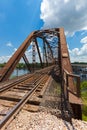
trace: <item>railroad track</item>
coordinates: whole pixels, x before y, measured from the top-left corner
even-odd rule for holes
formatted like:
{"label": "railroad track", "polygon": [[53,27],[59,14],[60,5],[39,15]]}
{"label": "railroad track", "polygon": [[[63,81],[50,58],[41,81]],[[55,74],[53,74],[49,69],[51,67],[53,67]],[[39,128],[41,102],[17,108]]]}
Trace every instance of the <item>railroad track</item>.
{"label": "railroad track", "polygon": [[22,75],[20,78],[13,80],[5,82],[0,84],[0,130],[4,130],[6,127],[11,121],[11,120],[15,118],[15,117],[21,109],[25,107],[26,103],[29,104],[39,105],[40,101],[34,101],[37,99],[41,100],[40,99],[42,98],[42,94],[45,84],[47,81],[49,77],[49,74],[51,70],[54,67],[48,67],[48,68],[41,70],[43,71],[38,71],[33,74],[27,75],[26,74],[23,78]]}

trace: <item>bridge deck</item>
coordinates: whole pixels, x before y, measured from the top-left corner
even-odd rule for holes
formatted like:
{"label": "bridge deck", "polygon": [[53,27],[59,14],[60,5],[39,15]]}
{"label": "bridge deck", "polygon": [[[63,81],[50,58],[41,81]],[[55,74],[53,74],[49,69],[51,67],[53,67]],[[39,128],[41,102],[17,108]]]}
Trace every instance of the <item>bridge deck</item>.
{"label": "bridge deck", "polygon": [[69,102],[73,104],[77,104],[82,105],[82,101],[81,98],[76,97],[76,96],[69,92]]}

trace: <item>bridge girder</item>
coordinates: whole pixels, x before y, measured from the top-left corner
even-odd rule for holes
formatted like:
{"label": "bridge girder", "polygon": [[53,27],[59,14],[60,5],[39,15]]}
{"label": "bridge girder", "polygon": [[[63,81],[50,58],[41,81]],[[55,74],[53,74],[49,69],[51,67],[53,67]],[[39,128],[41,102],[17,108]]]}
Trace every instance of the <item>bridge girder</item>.
{"label": "bridge girder", "polygon": [[[59,34],[59,29],[57,28],[54,29],[40,30],[32,32],[25,40],[13,55],[6,64],[5,67],[0,70],[0,82],[4,81],[8,79],[9,79],[10,76],[18,63],[23,56],[24,61],[25,59],[26,61],[24,62],[28,63],[27,59],[26,59],[24,54],[26,50],[30,45],[33,40],[34,39],[35,39],[35,43],[37,48],[37,50],[39,57],[41,65],[42,67],[42,61],[38,45],[36,38],[38,37],[42,37],[40,38],[44,39],[44,35],[53,34],[54,32],[55,36],[58,32]],[[45,40],[45,41],[47,45],[50,50],[52,57],[53,59],[53,53],[51,48],[48,42]]]}
{"label": "bridge girder", "polygon": [[[73,78],[71,77],[75,77],[71,74],[72,72],[72,68],[71,66],[69,54],[64,33],[64,29],[62,28],[56,28],[52,29],[40,30],[32,32],[25,40],[13,55],[6,64],[5,67],[0,70],[0,82],[5,81],[8,79],[18,63],[20,60],[22,56],[28,66],[29,63],[26,57],[25,52],[26,50],[30,45],[33,40],[35,40],[35,45],[36,43],[37,50],[39,57],[40,62],[42,67],[43,67],[43,65],[41,56],[37,40],[38,37],[41,38],[48,47],[51,53],[53,59],[55,59],[53,52],[53,50],[51,46],[55,47],[54,42],[51,43],[51,39],[52,40],[51,38],[49,42],[47,39],[47,36],[50,35],[50,38],[56,36],[58,40],[57,42],[56,40],[58,47],[58,54],[57,52],[58,57],[57,58],[59,66],[60,64],[61,74],[60,72],[61,78],[61,88],[62,86],[64,91],[64,89],[67,89],[65,92],[65,95],[69,94],[70,97],[70,91],[71,93],[71,98],[69,98],[70,102],[72,102],[73,110],[75,113],[76,114],[77,114],[79,119],[81,119],[82,114],[81,113],[81,106],[79,102],[80,93],[79,93],[80,88],[79,88],[80,86],[78,86],[76,91],[78,95],[75,95],[74,92],[75,88],[74,90]],[[66,80],[63,74],[64,70],[66,70]],[[66,82],[67,84],[67,88],[66,88],[66,84],[65,83],[65,87],[63,83]],[[73,101],[77,100],[75,101],[77,101],[75,105]],[[75,100],[71,100],[73,99],[73,96]],[[46,49],[45,48],[45,52],[46,54]],[[68,80],[69,75],[70,77]],[[68,88],[68,86],[69,87],[69,91]],[[44,55],[46,56],[48,55]],[[77,84],[79,85],[79,83]],[[79,114],[80,112],[80,116]]]}

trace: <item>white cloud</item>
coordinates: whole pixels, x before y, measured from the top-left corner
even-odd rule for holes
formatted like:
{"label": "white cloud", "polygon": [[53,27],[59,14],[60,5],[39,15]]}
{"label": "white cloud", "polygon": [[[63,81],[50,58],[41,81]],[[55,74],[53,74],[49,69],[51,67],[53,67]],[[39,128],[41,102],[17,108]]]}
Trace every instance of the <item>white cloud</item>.
{"label": "white cloud", "polygon": [[69,0],[64,0],[65,3],[69,2]]}
{"label": "white cloud", "polygon": [[13,47],[12,43],[9,41],[6,45],[6,46],[11,47]]}
{"label": "white cloud", "polygon": [[14,52],[18,51],[17,50],[17,48],[14,48]]}
{"label": "white cloud", "polygon": [[67,33],[68,34],[72,34],[76,31],[78,30],[78,31],[83,29],[87,29],[87,0],[61,0],[63,1],[59,0],[43,0],[41,4],[41,13],[40,18],[44,21],[44,25],[43,28],[51,28],[60,27],[64,27],[64,28]]}
{"label": "white cloud", "polygon": [[2,63],[7,62],[10,58],[12,56],[1,56],[0,59],[0,63]]}
{"label": "white cloud", "polygon": [[[32,47],[28,49],[25,53],[30,63],[32,63]],[[36,62],[40,62],[39,59],[38,52],[37,51],[37,47],[35,51],[36,55],[35,56]],[[39,49],[41,56],[42,58],[42,50],[40,46]]]}
{"label": "white cloud", "polygon": [[79,56],[75,57],[71,56],[71,58],[70,56],[71,62],[87,62],[87,56],[81,56],[77,57]]}
{"label": "white cloud", "polygon": [[[0,56],[0,63],[8,62],[9,58],[10,59],[17,49],[18,48],[14,48],[13,51],[13,53],[9,55],[5,56]],[[10,42],[6,44],[7,46],[12,47],[13,47],[12,43],[11,45]]]}
{"label": "white cloud", "polygon": [[82,43],[86,43],[87,45],[87,36],[83,38],[83,40],[82,38],[80,42]]}
{"label": "white cloud", "polygon": [[[51,0],[42,0],[41,7],[41,12],[40,17],[43,21],[44,23],[43,28],[53,28],[64,27],[65,31],[65,34],[68,35],[72,35],[77,31],[78,31],[85,30],[83,31],[82,31],[81,35],[84,35],[87,31],[87,0],[72,0],[74,1],[68,0],[53,0],[55,1]],[[80,44],[83,43],[81,48],[75,48],[71,50],[72,49],[68,48],[70,55],[71,62],[72,61],[85,61],[83,62],[87,61],[87,36],[83,38],[82,38],[80,42]]]}
{"label": "white cloud", "polygon": [[79,49],[80,48],[75,48],[71,50],[69,48],[70,58],[73,63],[74,62],[76,61],[81,62],[87,62],[87,44],[83,44],[83,46]]}
{"label": "white cloud", "polygon": [[71,53],[76,56],[80,55],[79,54],[79,48],[75,48],[73,49],[72,49]]}
{"label": "white cloud", "polygon": [[[0,63],[3,63],[8,61],[17,50],[17,48],[13,48],[13,53],[11,55],[7,56],[1,56],[0,59]],[[30,63],[32,63],[32,46],[29,46],[29,48],[25,53]],[[37,47],[36,50],[36,62],[40,62],[39,59],[38,52],[37,51]],[[9,42],[5,45],[7,46],[12,47],[14,46],[10,43],[12,42]],[[42,58],[43,54],[42,56],[42,51],[41,47],[39,47],[40,53]],[[19,62],[24,62],[22,58],[20,59],[21,61]]]}

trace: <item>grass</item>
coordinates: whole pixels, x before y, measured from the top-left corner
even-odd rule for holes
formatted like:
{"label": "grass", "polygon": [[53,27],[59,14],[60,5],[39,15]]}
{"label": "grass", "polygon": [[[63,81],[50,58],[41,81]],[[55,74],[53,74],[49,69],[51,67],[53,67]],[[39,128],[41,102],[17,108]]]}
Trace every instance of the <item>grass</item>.
{"label": "grass", "polygon": [[83,81],[81,84],[81,96],[83,101],[82,112],[82,120],[87,121],[87,81]]}
{"label": "grass", "polygon": [[84,105],[82,109],[82,120],[87,121],[87,105]]}

